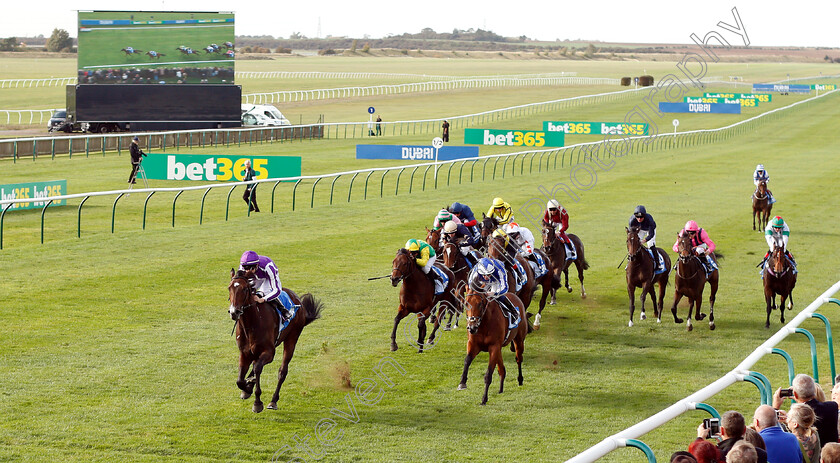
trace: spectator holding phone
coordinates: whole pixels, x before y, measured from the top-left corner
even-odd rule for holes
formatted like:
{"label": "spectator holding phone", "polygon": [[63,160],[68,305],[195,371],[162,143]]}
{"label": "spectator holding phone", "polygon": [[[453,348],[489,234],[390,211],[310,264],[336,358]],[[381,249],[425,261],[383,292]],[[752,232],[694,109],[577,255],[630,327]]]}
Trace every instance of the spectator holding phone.
{"label": "spectator holding phone", "polygon": [[[826,402],[822,402],[816,399],[816,385],[813,378],[805,374],[799,374],[794,379],[792,383],[792,394],[797,403],[804,403],[810,406],[813,410],[817,418],[816,423],[820,442],[824,444],[832,442],[838,442],[838,404],[832,401]],[[773,408],[780,409],[787,395],[787,390],[778,389],[774,395],[773,400]]]}
{"label": "spectator holding phone", "polygon": [[[736,411],[727,411],[721,417],[719,427],[719,434],[721,441],[717,446],[721,454],[722,459],[727,457],[727,455],[737,442],[744,440],[747,429],[744,416],[740,413]],[[698,438],[704,438],[714,437],[706,423],[712,424],[710,420],[705,420],[698,428]],[[765,450],[760,448],[756,448],[758,463],[767,463],[767,454]]]}

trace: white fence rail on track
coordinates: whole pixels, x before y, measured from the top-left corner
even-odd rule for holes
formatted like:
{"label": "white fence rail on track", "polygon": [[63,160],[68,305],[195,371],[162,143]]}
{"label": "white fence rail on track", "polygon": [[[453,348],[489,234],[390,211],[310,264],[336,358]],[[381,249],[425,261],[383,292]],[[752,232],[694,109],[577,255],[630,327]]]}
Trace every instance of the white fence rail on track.
{"label": "white fence rail on track", "polygon": [[619,448],[625,447],[627,439],[636,439],[657,428],[686,412],[695,409],[693,404],[703,402],[722,391],[726,388],[742,380],[744,376],[748,375],[751,367],[789,335],[795,332],[795,329],[822,305],[828,302],[830,296],[840,291],[840,281],[838,281],[810,304],[788,323],[761,345],[757,348],[738,365],[718,380],[643,421],[609,437],[592,447],[570,459],[565,463],[588,463],[596,460]]}
{"label": "white fence rail on track", "polygon": [[54,112],[60,109],[55,108],[53,109],[34,109],[12,110],[0,110],[0,120],[2,120],[2,116],[5,115],[5,123],[8,125],[14,124],[21,125],[44,124],[49,120]]}
{"label": "white fence rail on track", "polygon": [[76,77],[59,77],[57,78],[42,78],[4,79],[0,79],[0,89],[7,88],[25,88],[61,86],[75,84],[77,79]]}
{"label": "white fence rail on track", "polygon": [[236,78],[270,78],[293,79],[355,79],[388,78],[392,79],[413,78],[428,80],[445,80],[454,79],[508,77],[568,77],[577,76],[578,72],[563,72],[532,74],[505,75],[485,76],[452,76],[419,74],[397,73],[344,72],[297,71],[238,71],[234,74]]}

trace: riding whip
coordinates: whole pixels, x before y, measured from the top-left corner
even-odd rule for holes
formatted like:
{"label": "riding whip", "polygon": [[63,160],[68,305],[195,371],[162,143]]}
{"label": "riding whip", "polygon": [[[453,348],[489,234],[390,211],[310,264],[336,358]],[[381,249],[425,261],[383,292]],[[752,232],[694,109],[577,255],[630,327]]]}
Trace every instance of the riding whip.
{"label": "riding whip", "polygon": [[368,278],[368,281],[381,279],[388,278],[392,275],[384,275],[386,276],[382,276],[376,277]]}

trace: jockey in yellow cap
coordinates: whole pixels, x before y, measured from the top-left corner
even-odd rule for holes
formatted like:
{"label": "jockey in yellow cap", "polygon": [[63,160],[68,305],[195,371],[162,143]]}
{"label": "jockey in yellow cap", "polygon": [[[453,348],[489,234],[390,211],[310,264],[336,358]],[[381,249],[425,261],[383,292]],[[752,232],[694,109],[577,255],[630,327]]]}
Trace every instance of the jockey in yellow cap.
{"label": "jockey in yellow cap", "polygon": [[515,220],[514,219],[511,205],[499,197],[493,199],[492,207],[487,211],[487,216],[494,218],[498,221],[499,225],[504,225]]}
{"label": "jockey in yellow cap", "polygon": [[442,284],[443,282],[437,274],[437,273],[431,270],[436,260],[436,255],[434,249],[427,243],[423,240],[415,239],[411,239],[406,243],[405,248],[410,252],[416,263],[427,276],[434,283],[438,281]]}

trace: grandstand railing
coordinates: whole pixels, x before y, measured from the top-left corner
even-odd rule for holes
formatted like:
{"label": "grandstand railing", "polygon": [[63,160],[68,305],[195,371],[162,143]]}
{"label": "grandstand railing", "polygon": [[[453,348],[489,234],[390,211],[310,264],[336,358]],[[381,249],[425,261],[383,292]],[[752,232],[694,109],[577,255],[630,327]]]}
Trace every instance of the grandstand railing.
{"label": "grandstand railing", "polygon": [[[290,182],[290,210],[294,211],[298,206],[297,189],[304,182],[310,183],[309,207],[314,209],[316,188],[320,181],[332,178],[330,185],[329,206],[335,201],[335,184],[341,178],[350,177],[346,202],[351,202],[355,179],[365,173],[363,200],[367,200],[371,178],[375,174],[379,174],[379,196],[383,198],[386,175],[396,171],[394,195],[400,195],[400,181],[407,170],[408,194],[414,190],[415,176],[420,168],[425,168],[416,181],[422,192],[428,186],[435,189],[445,181],[447,186],[455,182],[454,166],[458,165],[457,180],[460,185],[469,176],[469,182],[476,181],[480,167],[481,180],[503,178],[507,175],[525,175],[524,168],[528,164],[530,175],[535,167],[540,171],[559,168],[590,162],[596,159],[617,157],[658,150],[717,143],[738,135],[752,133],[760,124],[789,115],[798,108],[835,94],[840,90],[834,90],[753,117],[721,128],[699,130],[669,134],[657,134],[604,140],[545,150],[532,150],[474,158],[414,164],[392,167],[366,169],[320,175],[267,179],[248,182],[236,182],[181,188],[157,188],[84,193],[44,198],[37,200],[44,204],[41,214],[40,231],[42,244],[44,240],[44,219],[47,208],[55,201],[77,199],[82,198],[78,208],[77,236],[81,237],[81,211],[86,200],[93,196],[115,196],[111,220],[111,230],[113,234],[117,202],[128,193],[148,193],[143,214],[143,229],[149,197],[158,192],[177,192],[172,203],[172,226],[175,226],[176,209],[175,202],[184,191],[205,190],[201,203],[199,223],[203,221],[204,199],[210,190],[218,188],[229,188],[225,210],[225,219],[229,216],[231,194],[236,187],[251,184],[272,183],[270,213],[275,211],[275,193],[281,182]],[[34,199],[16,199],[12,200],[0,200],[0,249],[3,249],[4,218],[12,205],[18,203],[31,203]]]}
{"label": "grandstand railing", "polygon": [[[840,290],[839,280],[798,314],[789,322],[757,348],[738,365],[722,377],[714,382],[645,420],[607,438],[567,461],[567,463],[587,463],[592,462],[619,448],[626,447],[634,447],[643,451],[648,461],[655,462],[651,448],[637,439],[688,411],[697,409],[707,400],[732,385],[742,381],[747,381],[756,385],[760,392],[762,404],[768,404],[774,392],[770,385],[769,380],[761,374],[750,370],[764,355],[775,354],[783,356],[788,363],[789,385],[793,380],[794,372],[792,361],[787,353],[776,347],[791,334],[804,334],[810,341],[813,364],[812,369],[812,377],[819,383],[819,378],[816,363],[816,349],[814,337],[810,332],[799,327],[806,319],[817,318],[825,324],[829,358],[831,359],[831,379],[833,385],[835,375],[834,364],[833,341],[830,324],[825,316],[815,312],[823,305],[829,303],[840,305],[840,300],[830,297]],[[713,410],[706,409],[710,414]]]}

